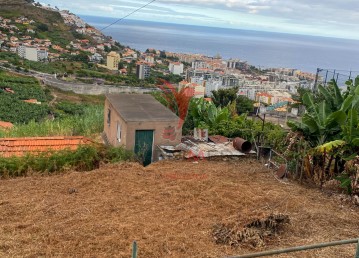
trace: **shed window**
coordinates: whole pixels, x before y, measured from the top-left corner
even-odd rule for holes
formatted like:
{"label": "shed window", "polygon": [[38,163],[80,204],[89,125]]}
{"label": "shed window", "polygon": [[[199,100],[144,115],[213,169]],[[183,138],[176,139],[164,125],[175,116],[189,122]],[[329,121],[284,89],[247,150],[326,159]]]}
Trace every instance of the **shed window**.
{"label": "shed window", "polygon": [[117,138],[118,142],[121,142],[121,126],[119,122],[117,122]]}
{"label": "shed window", "polygon": [[111,119],[111,109],[108,109],[107,119],[107,123],[110,127]]}

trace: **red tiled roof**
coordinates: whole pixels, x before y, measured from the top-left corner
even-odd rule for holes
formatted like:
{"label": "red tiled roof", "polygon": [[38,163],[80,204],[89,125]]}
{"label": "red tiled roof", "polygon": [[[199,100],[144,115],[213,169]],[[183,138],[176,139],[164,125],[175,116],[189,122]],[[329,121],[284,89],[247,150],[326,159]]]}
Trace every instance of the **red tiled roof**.
{"label": "red tiled roof", "polygon": [[9,122],[0,121],[0,127],[2,128],[6,128],[6,129],[14,127],[13,126],[13,124]]}
{"label": "red tiled roof", "polygon": [[75,150],[80,146],[78,145],[84,145],[94,143],[89,139],[82,136],[60,136],[56,137],[40,137],[18,138],[0,138],[0,156],[4,157],[19,156],[23,156],[28,153],[35,154],[52,150],[57,151],[66,149]]}

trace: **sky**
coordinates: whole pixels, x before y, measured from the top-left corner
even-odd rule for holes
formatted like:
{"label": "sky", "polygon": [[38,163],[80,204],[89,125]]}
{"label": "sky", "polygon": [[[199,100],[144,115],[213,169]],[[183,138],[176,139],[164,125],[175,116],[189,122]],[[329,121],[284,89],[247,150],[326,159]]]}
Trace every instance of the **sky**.
{"label": "sky", "polygon": [[[265,31],[299,34],[323,36],[353,39],[359,39],[359,0],[353,0],[156,0],[155,2],[130,16],[129,19],[207,26]],[[41,0],[40,3],[68,10],[78,15],[88,15],[120,18],[151,1],[124,0]]]}

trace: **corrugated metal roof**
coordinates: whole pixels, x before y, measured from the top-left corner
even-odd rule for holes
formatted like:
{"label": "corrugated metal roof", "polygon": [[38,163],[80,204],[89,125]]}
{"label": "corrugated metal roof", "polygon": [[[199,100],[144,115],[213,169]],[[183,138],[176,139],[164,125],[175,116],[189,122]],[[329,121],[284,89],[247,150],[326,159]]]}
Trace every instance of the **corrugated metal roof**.
{"label": "corrugated metal roof", "polygon": [[173,121],[177,122],[179,118],[171,111],[156,100],[155,98],[148,94],[109,94],[105,96],[124,120],[128,122],[153,121]]}
{"label": "corrugated metal roof", "polygon": [[[224,156],[242,156],[246,155],[246,154],[240,151],[236,150],[233,146],[232,142],[217,143],[197,142],[196,143],[189,140],[186,140],[175,147],[176,151],[177,150],[185,151],[186,153],[185,157],[187,158],[196,157],[205,158],[209,157]],[[254,151],[250,151],[252,152],[248,152],[251,154],[255,153]]]}
{"label": "corrugated metal roof", "polygon": [[22,156],[28,153],[34,154],[53,150],[57,151],[66,149],[75,150],[81,145],[94,143],[89,139],[82,136],[73,136],[63,137],[40,137],[18,138],[0,138],[0,156],[5,157],[18,156]]}
{"label": "corrugated metal roof", "polygon": [[220,135],[212,135],[214,136],[210,136],[208,137],[210,141],[214,142],[215,143],[221,143],[228,142],[228,138]]}

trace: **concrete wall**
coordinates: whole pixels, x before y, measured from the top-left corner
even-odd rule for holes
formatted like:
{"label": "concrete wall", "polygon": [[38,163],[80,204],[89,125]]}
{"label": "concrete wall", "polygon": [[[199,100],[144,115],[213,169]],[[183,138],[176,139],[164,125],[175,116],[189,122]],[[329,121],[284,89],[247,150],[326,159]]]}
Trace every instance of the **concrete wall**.
{"label": "concrete wall", "polygon": [[25,47],[25,59],[27,59],[33,61],[38,61],[37,49],[32,47]]}
{"label": "concrete wall", "polygon": [[[129,149],[126,143],[127,143],[127,126],[126,122],[122,119],[108,100],[106,98],[105,102],[104,113],[104,131],[107,137],[109,143],[114,146],[124,146],[128,149]],[[119,142],[117,138],[117,124],[120,124],[121,128],[121,141]],[[109,125],[107,121],[108,119],[108,110],[111,110],[110,124]]]}
{"label": "concrete wall", "polygon": [[66,91],[71,91],[77,94],[96,95],[101,95],[113,93],[146,93],[158,90],[154,88],[145,88],[129,86],[120,86],[100,85],[90,84],[72,83],[64,82],[51,78],[52,79],[44,78],[43,81],[45,84]]}

